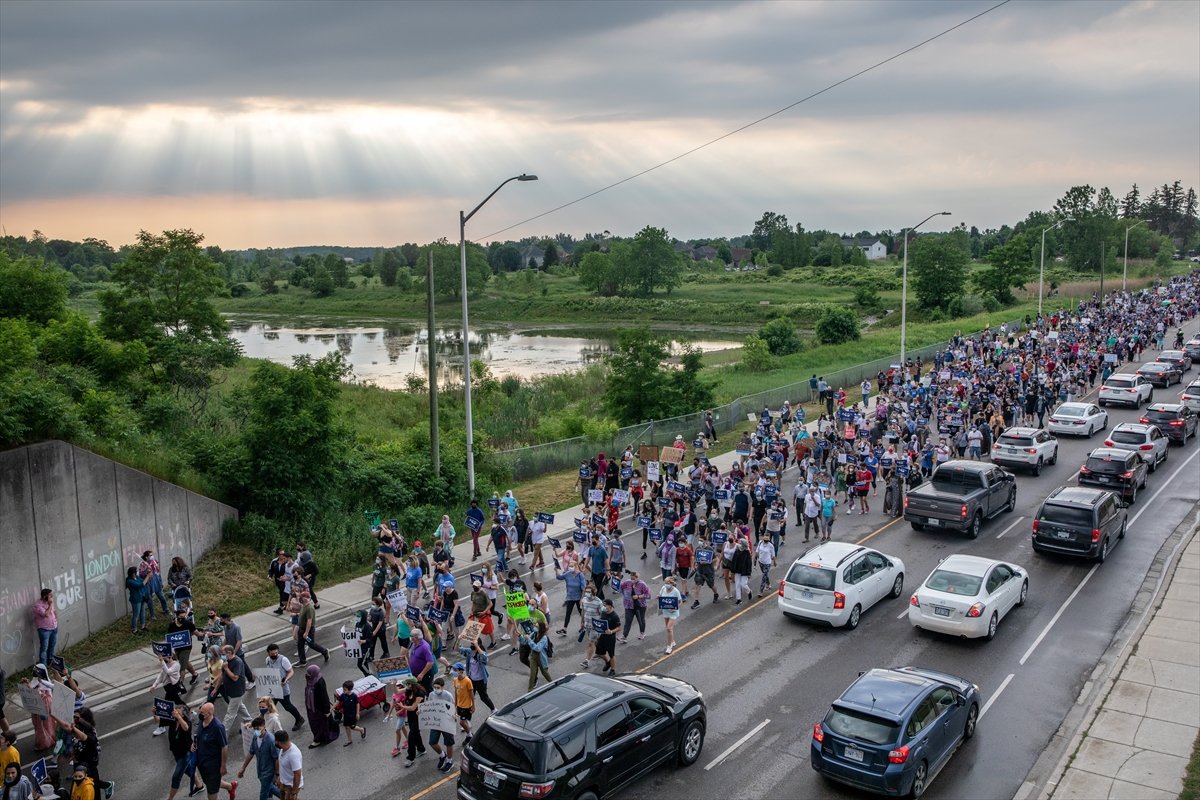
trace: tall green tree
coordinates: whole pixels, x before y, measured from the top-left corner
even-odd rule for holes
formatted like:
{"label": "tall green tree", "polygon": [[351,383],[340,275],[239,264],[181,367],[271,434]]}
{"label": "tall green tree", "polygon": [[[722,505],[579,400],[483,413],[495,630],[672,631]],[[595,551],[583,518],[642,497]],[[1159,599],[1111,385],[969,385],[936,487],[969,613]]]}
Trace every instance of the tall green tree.
{"label": "tall green tree", "polygon": [[578,278],[581,286],[602,296],[613,296],[619,294],[623,288],[623,281],[617,269],[614,258],[610,254],[592,250],[584,255],[578,269]]}
{"label": "tall green tree", "polygon": [[6,251],[0,250],[0,318],[23,319],[42,325],[65,314],[68,293],[67,286],[68,273],[56,267],[50,266],[29,257],[12,259]]}
{"label": "tall green tree", "polygon": [[618,331],[617,341],[612,352],[608,357],[609,375],[602,399],[607,410],[623,424],[635,424],[645,420],[670,416],[665,410],[671,406],[670,390],[670,374],[661,366],[670,355],[669,340],[652,334],[646,326]]}
{"label": "tall green tree", "polygon": [[658,289],[665,289],[668,293],[682,281],[683,268],[680,254],[676,252],[665,229],[648,226],[638,232],[628,244],[628,248],[612,252],[622,276],[626,276],[631,292],[639,296],[649,297]]}
{"label": "tall green tree", "polygon": [[382,285],[390,287],[395,285],[398,272],[403,262],[400,254],[396,248],[390,248],[383,251],[380,255],[379,259],[378,272]]}
{"label": "tall green tree", "polygon": [[[418,264],[424,265],[429,252],[433,253],[434,289],[437,296],[459,298],[461,294],[461,256],[459,246],[443,238],[424,247],[418,259]],[[482,246],[469,242],[466,246],[467,266],[467,282],[468,294],[472,295],[483,290],[491,276],[491,270],[487,262],[486,251]]]}
{"label": "tall green tree", "polygon": [[328,271],[333,281],[334,285],[338,288],[346,288],[349,284],[349,268],[345,258],[336,253],[329,253],[324,258],[323,265]]}
{"label": "tall green tree", "polygon": [[1009,305],[1016,301],[1012,289],[1023,286],[1034,277],[1034,260],[1035,250],[1040,249],[1040,241],[1037,248],[1031,247],[1031,240],[1026,235],[1022,234],[1012,238],[1004,244],[993,248],[988,252],[986,262],[974,273],[972,280],[981,296],[992,298],[1001,305]]}
{"label": "tall green tree", "polygon": [[968,258],[968,244],[964,231],[945,234],[924,234],[909,242],[909,275],[919,306],[926,309],[937,309],[947,311],[952,300],[961,295],[964,287]]}
{"label": "tall green tree", "polygon": [[771,247],[773,234],[777,231],[790,232],[790,228],[786,215],[770,211],[766,211],[759,220],[755,222],[751,236],[751,248],[765,251]]}

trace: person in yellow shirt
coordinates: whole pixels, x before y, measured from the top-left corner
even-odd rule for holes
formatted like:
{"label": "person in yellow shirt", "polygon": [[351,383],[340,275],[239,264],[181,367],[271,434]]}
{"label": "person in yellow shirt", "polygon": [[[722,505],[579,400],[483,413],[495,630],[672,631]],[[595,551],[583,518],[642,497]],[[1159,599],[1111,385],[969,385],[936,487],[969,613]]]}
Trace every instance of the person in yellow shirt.
{"label": "person in yellow shirt", "polygon": [[71,788],[70,800],[96,800],[95,786],[92,778],[88,776],[86,767],[82,765],[77,765],[74,770]]}
{"label": "person in yellow shirt", "polygon": [[8,730],[0,734],[0,776],[9,764],[13,764],[17,765],[19,770],[21,761],[19,752],[15,746],[17,736],[15,732]]}
{"label": "person in yellow shirt", "polygon": [[465,736],[464,745],[469,742],[471,734],[471,725],[470,721],[475,707],[475,698],[473,682],[466,674],[464,662],[455,662],[452,667],[452,673],[455,692],[455,703],[460,726]]}

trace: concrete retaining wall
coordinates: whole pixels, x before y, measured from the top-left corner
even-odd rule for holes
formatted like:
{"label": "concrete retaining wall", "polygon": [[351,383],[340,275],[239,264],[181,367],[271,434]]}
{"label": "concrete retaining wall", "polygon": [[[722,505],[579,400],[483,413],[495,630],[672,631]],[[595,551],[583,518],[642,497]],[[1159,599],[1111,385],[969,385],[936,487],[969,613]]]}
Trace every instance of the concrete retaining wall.
{"label": "concrete retaining wall", "polygon": [[124,585],[125,568],[136,565],[145,549],[154,550],[166,574],[172,556],[181,556],[191,566],[220,540],[223,521],[238,518],[236,509],[135,470],[65,442],[51,441],[0,452],[0,665],[9,673],[29,666],[36,659],[37,641],[30,610],[42,587],[55,589],[59,626],[58,647],[60,651],[130,613]]}

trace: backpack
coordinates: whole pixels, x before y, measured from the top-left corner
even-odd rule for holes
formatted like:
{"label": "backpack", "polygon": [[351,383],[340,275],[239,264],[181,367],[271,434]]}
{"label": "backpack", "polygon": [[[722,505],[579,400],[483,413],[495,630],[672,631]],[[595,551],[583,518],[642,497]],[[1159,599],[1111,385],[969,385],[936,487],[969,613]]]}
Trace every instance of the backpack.
{"label": "backpack", "polygon": [[553,659],[554,655],[554,645],[552,640],[547,635],[546,639],[547,643],[546,654],[548,659]]}

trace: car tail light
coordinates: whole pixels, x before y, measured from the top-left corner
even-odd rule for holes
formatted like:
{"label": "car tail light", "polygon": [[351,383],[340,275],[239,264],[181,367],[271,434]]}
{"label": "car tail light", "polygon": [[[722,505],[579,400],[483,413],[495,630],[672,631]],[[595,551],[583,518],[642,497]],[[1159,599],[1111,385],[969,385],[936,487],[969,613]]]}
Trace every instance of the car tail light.
{"label": "car tail light", "polygon": [[1124,390],[1128,393],[1131,393],[1136,394],[1138,390],[1133,388],[1132,388]]}
{"label": "car tail light", "polygon": [[1173,420],[1168,423],[1170,427],[1182,427],[1184,423],[1182,420]]}
{"label": "car tail light", "polygon": [[1034,533],[1037,533],[1039,529],[1039,520],[1035,519],[1032,523],[1032,529]]}
{"label": "car tail light", "polygon": [[1148,451],[1153,449],[1153,445],[1149,444],[1144,444],[1139,446],[1139,450],[1144,451]]}
{"label": "car tail light", "polygon": [[1109,439],[1105,439],[1104,442],[1105,446],[1114,446],[1113,440]]}
{"label": "car tail light", "polygon": [[1121,477],[1125,479],[1129,479],[1133,477],[1133,471],[1129,470],[1121,473]]}
{"label": "car tail light", "polygon": [[906,762],[909,754],[909,747],[906,745],[890,751],[888,755],[888,762],[894,764],[902,764]]}
{"label": "car tail light", "polygon": [[1099,542],[1101,537],[1101,531],[1097,528],[1093,528],[1091,534],[1091,542],[1095,543]]}
{"label": "car tail light", "polygon": [[549,781],[541,783],[521,782],[519,792],[519,797],[536,799],[543,798],[550,794],[554,787],[556,781]]}
{"label": "car tail light", "polygon": [[822,743],[824,739],[824,732],[821,723],[814,723],[813,728],[812,739],[818,743]]}
{"label": "car tail light", "polygon": [[781,580],[778,591],[778,596],[784,596],[785,592],[785,585],[786,581]]}
{"label": "car tail light", "polygon": [[842,593],[834,591],[834,600],[833,609],[841,609],[845,608],[845,595]]}
{"label": "car tail light", "polygon": [[969,618],[976,618],[981,617],[986,607],[983,603],[974,603],[968,610],[965,616]]}
{"label": "car tail light", "polygon": [[1149,424],[1150,420],[1146,417],[1144,416],[1139,418],[1139,422],[1143,424]]}
{"label": "car tail light", "polygon": [[960,506],[960,515],[962,518],[966,518],[968,514],[968,505],[964,504]]}
{"label": "car tail light", "polygon": [[1034,454],[1038,451],[1034,448],[1027,448],[1026,447],[1025,452],[1029,454]]}
{"label": "car tail light", "polygon": [[1079,471],[1081,475],[1086,475],[1092,473],[1090,469],[1085,465],[1080,467]]}
{"label": "car tail light", "polygon": [[910,606],[919,608],[920,606],[919,600],[917,594],[914,593],[910,599]]}

